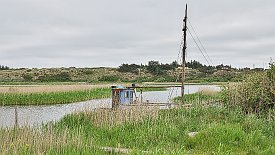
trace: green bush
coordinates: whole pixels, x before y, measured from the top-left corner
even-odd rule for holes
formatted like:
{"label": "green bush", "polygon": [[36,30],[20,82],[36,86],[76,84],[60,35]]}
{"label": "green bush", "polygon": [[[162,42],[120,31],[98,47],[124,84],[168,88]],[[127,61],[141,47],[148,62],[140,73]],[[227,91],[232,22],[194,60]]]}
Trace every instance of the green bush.
{"label": "green bush", "polygon": [[23,75],[24,82],[25,81],[29,82],[32,81],[33,78],[32,75],[28,74],[27,74]]}
{"label": "green bush", "polygon": [[261,73],[255,73],[251,75],[247,76],[247,78],[243,81],[238,83],[230,84],[224,87],[223,93],[224,101],[228,106],[239,106],[243,108],[246,112],[251,113],[253,112],[258,113],[262,111],[266,111],[269,109],[273,108],[275,104],[274,93],[274,67],[269,70],[269,71]]}

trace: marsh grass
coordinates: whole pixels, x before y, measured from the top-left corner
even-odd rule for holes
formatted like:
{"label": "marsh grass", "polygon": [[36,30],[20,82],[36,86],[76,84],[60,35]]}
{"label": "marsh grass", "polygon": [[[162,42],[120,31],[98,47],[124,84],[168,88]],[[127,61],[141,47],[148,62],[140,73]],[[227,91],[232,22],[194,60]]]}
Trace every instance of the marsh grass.
{"label": "marsh grass", "polygon": [[107,98],[111,96],[110,89],[108,88],[95,88],[97,89],[80,90],[76,91],[56,92],[35,93],[0,93],[0,104],[3,105],[44,105],[59,104],[74,103],[72,102],[86,101],[92,99]]}
{"label": "marsh grass", "polygon": [[180,96],[173,98],[173,101],[176,103],[181,104],[200,105],[200,106],[203,105],[222,105],[222,93],[212,89],[208,88],[202,88],[204,89],[200,89],[197,93],[189,94],[185,94],[184,99]]}
{"label": "marsh grass", "polygon": [[46,83],[43,85],[21,85],[1,85],[0,88],[0,93],[22,93],[20,94],[27,93],[37,93],[56,92],[60,92],[75,91],[88,90],[98,88],[106,88],[109,86],[106,84],[91,85],[87,84],[55,84],[57,85],[51,84],[46,84]]}
{"label": "marsh grass", "polygon": [[[38,86],[32,87],[34,86],[14,87],[0,87],[0,105],[6,106],[7,105],[41,105],[62,104],[71,103],[90,100],[95,99],[107,98],[111,97],[111,88],[103,87],[105,85],[98,85],[94,86],[90,85],[66,85],[62,86],[58,85],[54,85],[52,86]],[[159,88],[147,88],[142,91],[162,91],[167,89]]]}
{"label": "marsh grass", "polygon": [[206,87],[202,87],[200,88],[199,88],[198,92],[204,95],[213,96],[219,93],[219,91],[218,90],[214,90],[213,88]]}
{"label": "marsh grass", "polygon": [[132,107],[128,107],[121,109],[116,110],[106,109],[100,109],[93,112],[86,111],[86,112],[78,114],[79,115],[84,115],[85,118],[89,118],[91,123],[98,127],[108,127],[112,128],[112,127],[120,125],[124,123],[131,122],[138,122],[148,117],[153,118],[157,118],[159,109],[157,106],[146,106],[138,107],[134,106]]}
{"label": "marsh grass", "polygon": [[[80,131],[87,138],[92,138],[95,146],[107,146],[117,148],[127,148],[132,150],[147,151],[151,154],[184,154],[188,153],[201,154],[210,154],[214,152],[220,154],[238,154],[257,153],[272,154],[275,150],[275,132],[275,121],[257,117],[254,115],[246,115],[239,109],[230,110],[222,107],[206,107],[197,106],[189,109],[182,108],[176,109],[160,110],[154,115],[144,115],[143,119],[132,116],[142,113],[139,111],[132,111],[133,113],[127,115],[123,109],[115,113],[109,110],[98,112],[88,112],[69,115],[53,126],[59,132],[65,129],[71,132]],[[199,132],[194,138],[188,136],[188,132]],[[120,120],[125,116],[129,119]],[[99,113],[101,118],[97,118]],[[122,115],[112,117],[112,115]]]}
{"label": "marsh grass", "polygon": [[36,130],[28,128],[14,128],[12,129],[0,129],[0,139],[1,137],[0,146],[0,154],[30,154],[66,154],[66,152],[74,153],[73,152],[80,154],[86,150],[89,150],[89,152],[93,153],[100,152],[93,147],[92,140],[88,141],[89,140],[84,141],[83,135],[79,132],[71,133],[65,130],[61,134],[54,133],[51,131],[46,131]]}
{"label": "marsh grass", "polygon": [[[247,115],[239,108],[231,108],[216,106],[209,106],[207,107],[196,104],[188,109],[179,107],[180,108],[161,110],[156,107],[146,107],[140,108],[136,107],[113,110],[108,109],[88,110],[68,115],[58,122],[47,125],[40,130],[34,130],[25,128],[15,129],[0,129],[1,146],[0,154],[107,154],[108,152],[103,152],[102,147],[122,148],[130,149],[129,154],[229,154],[275,154],[275,120],[255,115]],[[194,138],[188,136],[188,132],[199,132]],[[111,154],[116,154],[112,151]]]}
{"label": "marsh grass", "polygon": [[164,91],[168,89],[164,88],[155,88],[151,87],[149,88],[143,88],[141,89],[137,88],[137,92],[140,92],[142,89],[143,92],[154,91]]}

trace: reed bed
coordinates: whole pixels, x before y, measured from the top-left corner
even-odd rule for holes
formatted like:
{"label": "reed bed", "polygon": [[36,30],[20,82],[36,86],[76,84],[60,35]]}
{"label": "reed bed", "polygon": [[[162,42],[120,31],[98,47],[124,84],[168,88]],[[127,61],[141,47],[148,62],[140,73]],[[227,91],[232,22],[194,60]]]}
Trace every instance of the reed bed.
{"label": "reed bed", "polygon": [[204,95],[211,95],[212,96],[217,94],[220,92],[217,90],[212,89],[214,88],[204,87],[200,87],[198,91],[200,93]]}
{"label": "reed bed", "polygon": [[187,105],[185,104],[192,105],[200,105],[198,106],[207,105],[222,105],[223,103],[222,98],[222,94],[219,92],[215,90],[211,89],[204,88],[193,94],[186,94],[184,97],[184,99],[180,96],[173,99],[174,102],[183,105]]}
{"label": "reed bed", "polygon": [[[90,100],[93,99],[98,99],[111,97],[111,89],[105,85],[53,85],[51,86],[24,86],[0,87],[0,105],[4,106],[9,105],[41,105],[62,104],[71,103]],[[161,88],[149,88],[142,91],[160,91],[167,90]]]}
{"label": "reed bed", "polygon": [[142,92],[153,91],[164,91],[168,89],[164,88],[156,88],[150,87],[152,88],[146,88],[138,89],[137,87],[137,92],[144,91]]}
{"label": "reed bed", "polygon": [[75,91],[86,90],[98,88],[103,88],[110,87],[107,85],[87,85],[79,84],[77,85],[16,85],[1,85],[0,88],[0,93],[41,93],[54,92],[58,92]]}
{"label": "reed bed", "polygon": [[59,104],[63,104],[76,102],[85,101],[92,99],[107,98],[111,96],[110,89],[108,88],[95,88],[97,89],[92,89],[75,91],[57,92],[37,93],[0,93],[0,104],[4,106],[7,105],[42,105]]}
{"label": "reed bed", "polygon": [[112,128],[112,127],[120,125],[124,123],[131,122],[137,122],[141,121],[145,118],[149,117],[152,118],[156,118],[158,117],[159,107],[155,106],[144,106],[136,107],[138,106],[133,106],[131,107],[127,107],[116,110],[107,109],[103,109],[95,110],[94,112],[86,111],[82,113],[75,114],[76,117],[82,117],[81,115],[85,114],[84,115],[83,117],[90,119],[90,122],[94,125],[98,127],[108,127]]}
{"label": "reed bed", "polygon": [[6,155],[13,154],[66,154],[66,152],[75,153],[80,153],[88,150],[95,153],[98,152],[93,146],[92,140],[88,141],[86,138],[85,142],[81,133],[79,132],[70,133],[65,129],[62,134],[54,133],[51,131],[45,131],[37,130],[26,128],[16,128],[12,129],[0,129],[0,136],[1,140],[0,143],[0,154]]}
{"label": "reed bed", "polygon": [[[213,152],[219,154],[246,154],[250,153],[259,154],[275,154],[275,121],[250,115],[246,115],[239,109],[228,109],[221,107],[211,106],[207,108],[200,106],[196,106],[188,109],[182,108],[162,110],[156,110],[154,114],[147,114],[151,110],[149,108],[147,112],[131,110],[124,110],[112,111],[105,109],[96,112],[90,111],[69,115],[54,125],[54,129],[61,131],[65,129],[72,132],[81,130],[86,138],[92,138],[95,145],[99,147],[124,148],[131,150],[130,154],[146,152],[150,154],[212,154]],[[198,132],[194,137],[189,137],[187,133]],[[137,115],[144,112],[142,120]]]}

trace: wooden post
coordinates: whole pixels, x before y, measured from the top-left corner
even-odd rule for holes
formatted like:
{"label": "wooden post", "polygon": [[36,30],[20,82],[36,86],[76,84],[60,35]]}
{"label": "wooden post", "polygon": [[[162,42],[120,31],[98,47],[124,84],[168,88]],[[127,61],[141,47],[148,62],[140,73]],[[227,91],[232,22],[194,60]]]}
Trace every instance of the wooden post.
{"label": "wooden post", "polygon": [[143,94],[142,89],[140,89],[140,92],[141,98],[140,100],[142,105],[143,102],[143,96],[142,92]]}
{"label": "wooden post", "polygon": [[184,91],[185,75],[185,67],[186,59],[185,61],[186,55],[186,48],[187,48],[186,44],[186,40],[187,24],[187,5],[186,3],[185,16],[183,21],[184,23],[183,31],[184,33],[184,44],[182,50],[182,82],[181,80],[182,84],[181,95],[184,102]]}
{"label": "wooden post", "polygon": [[17,106],[15,106],[15,127],[18,127],[18,115]]}

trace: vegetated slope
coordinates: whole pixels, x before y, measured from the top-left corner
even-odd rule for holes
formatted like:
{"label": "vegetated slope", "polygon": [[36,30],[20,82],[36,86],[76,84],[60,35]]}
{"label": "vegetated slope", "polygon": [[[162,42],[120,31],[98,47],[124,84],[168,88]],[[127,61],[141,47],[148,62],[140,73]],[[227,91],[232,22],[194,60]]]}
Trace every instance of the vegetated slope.
{"label": "vegetated slope", "polygon": [[[180,81],[180,75],[181,69],[180,65],[175,62],[163,64],[156,61],[149,61],[147,65],[127,64],[123,64],[117,68],[108,68],[104,67],[94,68],[77,68],[73,67],[67,68],[49,68],[35,69],[37,68],[29,69],[25,68],[17,69],[10,69],[0,70],[0,82],[4,83],[5,82],[112,82],[116,81],[127,82],[146,82],[150,81],[161,82],[173,82]],[[252,73],[256,71],[261,71],[264,69],[253,69],[247,68],[239,69],[233,68],[229,65],[206,66],[196,61],[191,61],[186,64],[186,78],[187,82],[218,82],[239,81],[243,79],[244,75]]]}
{"label": "vegetated slope", "polygon": [[130,73],[122,73],[118,72],[115,68],[77,68],[71,67],[73,68],[54,68],[32,69],[25,69],[27,68],[18,69],[6,70],[0,71],[0,81],[3,82],[93,82],[110,81],[117,81],[122,77],[126,80],[130,80],[136,78],[137,75]]}

